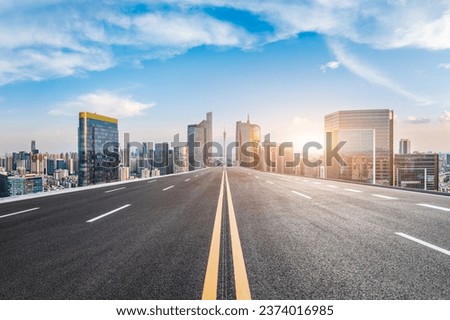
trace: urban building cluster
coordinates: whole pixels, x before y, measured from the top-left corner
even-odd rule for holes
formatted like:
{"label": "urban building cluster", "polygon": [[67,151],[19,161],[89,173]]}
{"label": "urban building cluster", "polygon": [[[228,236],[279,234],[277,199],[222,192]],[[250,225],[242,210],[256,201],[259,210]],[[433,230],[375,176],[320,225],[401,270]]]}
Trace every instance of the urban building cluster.
{"label": "urban building cluster", "polygon": [[[408,139],[400,139],[398,153],[394,150],[394,115],[392,110],[384,109],[372,109],[370,110],[358,110],[338,111],[324,116],[324,133],[329,140],[330,146],[324,147],[323,155],[314,157],[307,154],[294,153],[292,144],[277,144],[265,138],[263,142],[260,128],[257,124],[239,122],[236,123],[236,139],[240,152],[236,152],[234,164],[240,166],[248,166],[258,170],[283,174],[296,175],[400,187],[450,193],[450,153],[412,152],[411,143]],[[338,147],[339,155],[346,165],[342,165],[333,157],[331,163],[327,164],[327,150],[333,150]],[[311,147],[322,148],[321,144],[315,143]],[[241,149],[244,144],[245,148]]]}
{"label": "urban building cluster", "polygon": [[36,142],[31,140],[31,147],[30,151],[24,151],[16,152],[0,157],[0,197],[14,196],[40,192],[54,190],[76,187],[78,186],[77,176],[78,170],[78,157],[77,153],[64,153],[58,154],[40,153],[36,146]]}
{"label": "urban building cluster", "polygon": [[87,112],[81,112],[79,120],[78,144],[79,162],[79,175],[78,180],[80,186],[85,186],[112,181],[121,181],[139,178],[146,178],[157,176],[190,171],[203,168],[210,163],[203,161],[202,148],[208,141],[212,141],[212,112],[207,113],[206,119],[197,124],[187,125],[187,142],[174,141],[170,144],[166,142],[142,142],[132,141],[130,133],[123,133],[123,144],[121,148],[119,142],[118,120],[113,118]]}
{"label": "urban building cluster", "polygon": [[[123,145],[119,143],[118,119],[89,112],[79,112],[78,141],[78,153],[42,154],[36,147],[36,142],[32,140],[30,151],[20,151],[0,157],[0,197],[5,197],[85,186],[97,184],[185,172],[223,164],[248,167],[258,170],[275,173],[323,178],[444,192],[450,192],[450,153],[430,153],[412,152],[411,141],[401,138],[397,154],[394,149],[394,115],[392,110],[382,109],[360,110],[338,111],[324,116],[324,129],[327,139],[325,147],[316,142],[303,150],[303,154],[295,153],[292,143],[277,143],[270,141],[270,135],[266,135],[263,141],[260,125],[250,123],[249,116],[246,122],[237,121],[236,126],[236,139],[232,146],[232,152],[225,145],[225,134],[222,154],[209,153],[213,139],[213,116],[210,111],[200,123],[187,125],[187,142],[180,142],[177,135],[173,142],[133,142],[129,133],[123,133]],[[332,156],[329,164],[327,152],[338,149],[340,159]],[[309,148],[315,148],[324,155],[307,154]]]}

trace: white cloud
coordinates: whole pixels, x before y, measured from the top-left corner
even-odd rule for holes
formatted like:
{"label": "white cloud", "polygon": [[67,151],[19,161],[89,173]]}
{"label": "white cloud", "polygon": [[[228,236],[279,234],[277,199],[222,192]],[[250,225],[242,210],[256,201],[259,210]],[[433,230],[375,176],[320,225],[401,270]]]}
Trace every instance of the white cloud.
{"label": "white cloud", "polygon": [[[390,15],[380,17],[380,21],[388,27],[386,29],[393,31],[391,37],[387,37],[385,34],[381,34],[377,40],[378,47],[392,48],[415,47],[434,50],[450,49],[450,10],[447,3],[447,9],[440,12],[434,10],[439,9],[439,5],[435,3],[437,5],[433,8],[427,8],[427,6],[402,6],[402,10],[397,13],[396,16]],[[383,44],[381,36],[386,36]],[[386,20],[389,18],[394,20]]]}
{"label": "white cloud", "polygon": [[407,123],[415,125],[416,124],[423,124],[431,122],[431,120],[427,118],[422,117],[418,117],[413,115],[412,116],[408,116],[406,120],[404,121]]}
{"label": "white cloud", "polygon": [[440,63],[438,67],[441,68],[446,69],[450,69],[450,63],[442,63],[441,65]]}
{"label": "white cloud", "polygon": [[333,70],[339,68],[339,67],[341,63],[338,61],[331,61],[325,64],[320,66],[320,70],[324,73],[328,70],[326,69],[331,69]]}
{"label": "white cloud", "polygon": [[347,52],[342,44],[336,41],[330,41],[329,44],[338,61],[353,73],[363,78],[371,83],[375,84],[388,89],[409,99],[420,105],[430,105],[432,102],[413,93],[405,89],[400,85],[371,66],[367,65],[354,56]]}
{"label": "white cloud", "polygon": [[308,124],[309,124],[310,120],[309,122],[308,118],[304,118],[296,116],[295,116],[293,120],[294,125],[299,126],[304,126]]}
{"label": "white cloud", "polygon": [[72,116],[77,114],[78,112],[85,111],[109,115],[114,117],[123,118],[131,117],[141,115],[146,110],[154,106],[154,103],[145,103],[139,102],[128,96],[119,96],[109,92],[101,91],[82,95],[71,101],[63,102],[53,109],[49,111],[49,114],[54,116],[63,115],[68,115]]}
{"label": "white cloud", "polygon": [[[75,6],[69,2],[60,0],[4,0],[0,4],[0,85],[21,80],[37,80],[74,75],[88,71],[99,71],[113,67],[119,60],[139,61],[154,58],[164,58],[183,53],[191,48],[204,45],[249,48],[296,36],[303,32],[315,32],[328,36],[383,49],[411,47],[435,50],[450,49],[450,1],[420,1],[390,0],[386,2],[359,0],[330,1],[326,0],[296,1],[279,0],[129,0],[117,6],[118,1],[106,0],[82,2]],[[246,11],[270,25],[274,31],[251,32],[233,22],[218,19],[205,12],[204,8],[222,7]],[[148,5],[148,12],[133,13],[133,7],[143,3]],[[130,57],[123,56],[125,52],[131,52]],[[334,67],[325,65],[322,70]]]}
{"label": "white cloud", "polygon": [[184,15],[176,14],[161,14],[148,14],[140,16],[134,18],[132,24],[137,28],[138,32],[137,36],[144,43],[155,46],[166,46],[185,47],[189,48],[201,45],[234,46],[249,47],[252,42],[252,37],[244,31],[230,24],[219,21],[203,14]]}
{"label": "white cloud", "polygon": [[439,119],[440,119],[440,121],[446,122],[450,122],[450,112],[448,111],[444,111],[442,115],[441,115]]}

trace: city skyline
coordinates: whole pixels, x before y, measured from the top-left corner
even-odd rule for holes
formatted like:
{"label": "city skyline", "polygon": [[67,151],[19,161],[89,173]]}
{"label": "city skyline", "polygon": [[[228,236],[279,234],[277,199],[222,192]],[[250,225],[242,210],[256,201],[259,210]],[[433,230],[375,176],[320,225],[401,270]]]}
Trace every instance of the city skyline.
{"label": "city skyline", "polygon": [[[322,1],[312,1],[300,4],[266,1],[258,5],[253,2],[180,1],[130,1],[119,6],[103,1],[75,6],[59,1],[13,3],[6,1],[0,7],[2,26],[0,35],[3,52],[0,65],[0,125],[3,129],[0,141],[0,153],[28,150],[30,140],[36,140],[41,150],[63,152],[76,150],[74,117],[82,110],[108,114],[120,120],[122,132],[131,132],[136,141],[167,141],[178,131],[184,139],[186,123],[196,123],[198,115],[211,111],[215,114],[217,128],[225,128],[228,133],[234,132],[235,119],[243,119],[247,114],[277,141],[292,141],[298,147],[309,141],[323,141],[323,115],[338,110],[349,110],[389,108],[396,111],[394,141],[406,138],[411,141],[414,151],[449,152],[450,147],[443,137],[450,132],[450,96],[445,85],[450,77],[448,15],[450,6],[444,3],[414,3],[403,1],[391,1],[387,4],[364,4],[354,1],[332,4]],[[221,141],[222,129],[214,131],[214,140]]]}

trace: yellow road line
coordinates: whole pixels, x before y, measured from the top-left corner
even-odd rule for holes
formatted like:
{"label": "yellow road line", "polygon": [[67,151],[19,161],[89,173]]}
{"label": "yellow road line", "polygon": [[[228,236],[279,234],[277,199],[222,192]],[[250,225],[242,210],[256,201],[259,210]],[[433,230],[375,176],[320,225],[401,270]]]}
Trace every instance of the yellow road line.
{"label": "yellow road line", "polygon": [[236,296],[237,300],[251,300],[251,296],[247,274],[238,230],[237,225],[229,184],[227,175],[225,170],[228,210],[229,216],[230,230],[232,253],[234,271],[234,275],[236,291]]}
{"label": "yellow road line", "polygon": [[217,298],[218,277],[219,267],[220,241],[222,220],[223,202],[224,184],[224,180],[225,172],[224,170],[222,177],[220,190],[213,230],[209,255],[206,272],[202,296],[202,300],[216,300]]}

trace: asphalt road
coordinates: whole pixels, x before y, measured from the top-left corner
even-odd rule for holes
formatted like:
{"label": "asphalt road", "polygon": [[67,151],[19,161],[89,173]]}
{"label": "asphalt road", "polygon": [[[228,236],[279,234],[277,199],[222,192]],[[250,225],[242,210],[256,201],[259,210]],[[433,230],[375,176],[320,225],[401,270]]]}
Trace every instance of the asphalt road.
{"label": "asphalt road", "polygon": [[[215,168],[125,184],[117,184],[71,193],[0,204],[0,299],[199,299],[208,291],[217,299],[444,299],[450,299],[450,197],[300,177],[293,177],[259,172],[241,168]],[[207,275],[214,281],[206,285]]]}

